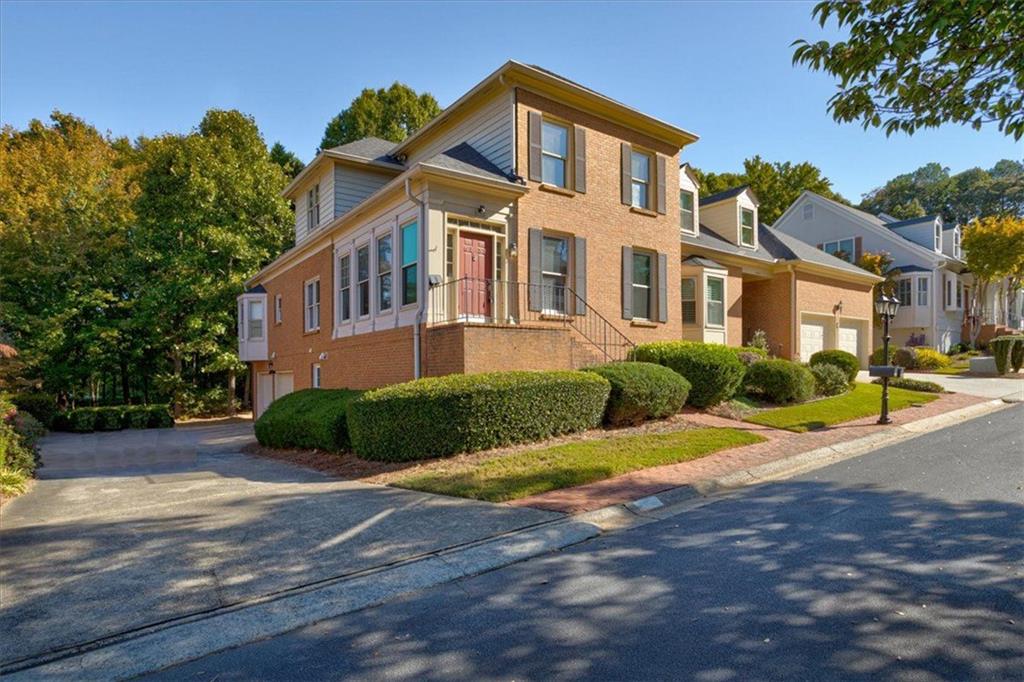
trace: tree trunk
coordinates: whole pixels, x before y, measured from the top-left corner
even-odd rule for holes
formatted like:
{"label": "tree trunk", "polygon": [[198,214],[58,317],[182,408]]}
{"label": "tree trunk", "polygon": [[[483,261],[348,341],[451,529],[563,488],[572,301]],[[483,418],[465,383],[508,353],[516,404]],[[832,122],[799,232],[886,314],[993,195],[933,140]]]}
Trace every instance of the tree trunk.
{"label": "tree trunk", "polygon": [[228,396],[227,412],[228,416],[234,416],[236,412],[235,405],[236,395],[236,371],[232,368],[228,370],[227,378]]}

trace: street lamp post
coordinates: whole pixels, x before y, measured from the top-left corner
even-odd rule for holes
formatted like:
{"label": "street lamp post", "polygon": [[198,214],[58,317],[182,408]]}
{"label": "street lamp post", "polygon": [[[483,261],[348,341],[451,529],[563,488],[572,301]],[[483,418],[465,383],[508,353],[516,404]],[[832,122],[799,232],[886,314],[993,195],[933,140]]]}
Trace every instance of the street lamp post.
{"label": "street lamp post", "polygon": [[889,379],[894,373],[889,360],[889,345],[891,338],[889,331],[890,322],[894,319],[899,307],[899,299],[882,294],[875,303],[875,309],[883,323],[883,353],[885,369],[881,376],[882,386],[881,413],[877,424],[888,424],[892,422],[889,416]]}

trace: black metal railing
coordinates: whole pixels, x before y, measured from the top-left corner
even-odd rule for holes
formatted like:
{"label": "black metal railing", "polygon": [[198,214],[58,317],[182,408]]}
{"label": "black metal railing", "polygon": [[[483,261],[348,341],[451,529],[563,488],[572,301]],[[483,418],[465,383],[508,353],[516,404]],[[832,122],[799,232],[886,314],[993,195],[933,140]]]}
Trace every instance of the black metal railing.
{"label": "black metal railing", "polygon": [[602,362],[627,360],[634,344],[608,320],[571,288],[554,284],[534,284],[501,280],[465,277],[433,286],[430,291],[430,307],[427,320],[429,325],[461,323],[501,326],[516,326],[531,325],[571,328],[587,350],[576,363],[581,365]]}

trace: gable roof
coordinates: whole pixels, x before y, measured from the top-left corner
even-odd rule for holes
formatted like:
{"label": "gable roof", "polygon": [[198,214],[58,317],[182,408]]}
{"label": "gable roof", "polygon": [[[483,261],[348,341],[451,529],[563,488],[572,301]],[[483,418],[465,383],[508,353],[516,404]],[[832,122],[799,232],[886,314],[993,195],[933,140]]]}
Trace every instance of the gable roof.
{"label": "gable roof", "polygon": [[891,222],[886,223],[886,228],[893,229],[929,222],[933,222],[940,216],[934,215],[924,216]]}
{"label": "gable roof", "polygon": [[343,154],[363,159],[390,163],[396,163],[390,156],[390,152],[396,146],[395,142],[376,137],[370,136],[341,145],[329,148],[327,151]]}
{"label": "gable roof", "polygon": [[497,166],[468,143],[464,142],[419,163],[425,165],[464,173],[494,180],[512,182],[510,178]]}
{"label": "gable roof", "polygon": [[740,186],[728,189],[705,197],[701,197],[699,202],[701,206],[708,205],[729,199],[735,197],[749,189],[749,184],[745,184]]}
{"label": "gable roof", "polygon": [[717,251],[728,254],[750,258],[770,263],[775,262],[775,258],[766,250],[762,244],[758,244],[756,248],[742,247],[729,241],[701,223],[697,236],[682,232],[681,239],[682,243]]}
{"label": "gable roof", "polygon": [[725,267],[713,260],[694,255],[684,258],[681,265],[699,266],[698,267],[721,269],[725,269]]}
{"label": "gable roof", "polygon": [[930,269],[915,265],[905,265],[901,266],[893,266],[890,270],[898,270],[901,274],[906,273],[927,272],[931,272]]}
{"label": "gable roof", "polygon": [[864,274],[868,272],[853,264],[825,252],[796,238],[773,229],[763,224],[759,224],[759,241],[775,258],[781,261],[802,261],[833,268],[856,274]]}

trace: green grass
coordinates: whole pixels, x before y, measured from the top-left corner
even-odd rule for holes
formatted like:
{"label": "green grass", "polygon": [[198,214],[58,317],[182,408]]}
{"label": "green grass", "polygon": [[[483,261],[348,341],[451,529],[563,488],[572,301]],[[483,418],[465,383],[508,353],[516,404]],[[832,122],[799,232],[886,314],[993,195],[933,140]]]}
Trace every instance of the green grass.
{"label": "green grass", "polygon": [[[842,395],[797,405],[768,410],[744,419],[748,422],[796,432],[804,432],[876,414],[880,412],[881,386],[877,385],[857,383],[851,391]],[[890,412],[917,404],[929,402],[936,399],[938,395],[891,388],[889,394]]]}
{"label": "green grass", "polygon": [[558,489],[577,486],[646,468],[696,459],[724,449],[760,442],[763,438],[755,434],[734,429],[700,428],[669,433],[607,438],[560,445],[498,457],[439,472],[411,476],[395,482],[394,486],[441,494],[497,502],[515,499]]}

